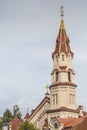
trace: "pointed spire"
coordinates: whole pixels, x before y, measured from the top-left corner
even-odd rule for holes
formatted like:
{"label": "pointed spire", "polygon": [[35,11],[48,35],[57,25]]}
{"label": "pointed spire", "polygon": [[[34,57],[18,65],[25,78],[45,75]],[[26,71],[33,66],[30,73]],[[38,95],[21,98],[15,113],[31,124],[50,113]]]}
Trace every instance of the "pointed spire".
{"label": "pointed spire", "polygon": [[66,31],[63,18],[64,14],[64,8],[62,5],[60,9],[61,9],[61,20],[60,24],[59,33],[56,40],[56,45],[55,50],[53,54],[53,56],[56,52],[59,56],[61,52],[63,52],[67,55],[69,52],[72,56],[73,58],[73,52],[71,50],[69,42],[70,42],[68,37]]}
{"label": "pointed spire", "polygon": [[29,107],[27,107],[27,112],[24,118],[27,120],[28,120],[30,116],[29,113]]}
{"label": "pointed spire", "polygon": [[61,31],[61,29],[65,29],[64,22],[64,20],[61,20],[60,29]]}

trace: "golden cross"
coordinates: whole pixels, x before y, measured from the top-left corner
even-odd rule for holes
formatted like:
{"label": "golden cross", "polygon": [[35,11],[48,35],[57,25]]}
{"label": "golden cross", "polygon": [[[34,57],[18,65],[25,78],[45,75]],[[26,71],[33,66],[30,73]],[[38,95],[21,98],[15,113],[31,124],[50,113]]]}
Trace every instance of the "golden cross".
{"label": "golden cross", "polygon": [[61,11],[61,18],[63,18],[64,14],[64,7],[62,5],[60,9]]}
{"label": "golden cross", "polygon": [[48,87],[48,85],[44,88],[46,88],[48,94],[49,85]]}

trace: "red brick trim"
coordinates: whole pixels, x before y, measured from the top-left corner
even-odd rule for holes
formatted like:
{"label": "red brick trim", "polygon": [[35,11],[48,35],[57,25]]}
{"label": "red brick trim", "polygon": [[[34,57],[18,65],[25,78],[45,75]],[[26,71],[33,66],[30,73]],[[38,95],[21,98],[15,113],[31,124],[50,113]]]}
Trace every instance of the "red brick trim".
{"label": "red brick trim", "polygon": [[77,85],[70,82],[59,82],[51,84],[49,88],[57,86],[62,86],[63,84],[63,86],[67,85],[70,86],[77,87]]}
{"label": "red brick trim", "polygon": [[67,66],[60,66],[58,67],[62,70],[66,70]]}
{"label": "red brick trim", "polygon": [[71,109],[64,107],[60,107],[59,109],[55,109],[49,110],[48,109],[47,114],[57,112],[63,112],[61,111],[69,112],[78,113],[78,110]]}

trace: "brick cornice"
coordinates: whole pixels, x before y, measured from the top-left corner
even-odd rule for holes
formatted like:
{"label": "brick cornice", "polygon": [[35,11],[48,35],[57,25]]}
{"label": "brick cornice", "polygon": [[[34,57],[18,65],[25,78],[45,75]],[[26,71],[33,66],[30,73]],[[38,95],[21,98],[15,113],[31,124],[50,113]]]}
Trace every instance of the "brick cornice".
{"label": "brick cornice", "polygon": [[66,85],[70,86],[77,87],[77,85],[73,83],[69,82],[59,82],[51,84],[49,88],[57,86],[66,86]]}
{"label": "brick cornice", "polygon": [[69,112],[78,113],[78,110],[70,109],[65,107],[61,107],[57,109],[48,110],[47,113],[47,114],[57,112],[64,112],[62,111]]}
{"label": "brick cornice", "polygon": [[66,70],[67,66],[60,66],[58,67],[62,70]]}

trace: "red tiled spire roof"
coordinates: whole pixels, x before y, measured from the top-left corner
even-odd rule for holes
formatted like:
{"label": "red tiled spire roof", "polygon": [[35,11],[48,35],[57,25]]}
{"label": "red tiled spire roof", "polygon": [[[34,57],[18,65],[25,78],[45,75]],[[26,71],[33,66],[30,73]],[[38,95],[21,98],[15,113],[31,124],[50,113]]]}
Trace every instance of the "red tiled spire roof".
{"label": "red tiled spire roof", "polygon": [[48,126],[48,122],[45,122],[43,126],[43,128],[48,128],[49,124]]}
{"label": "red tiled spire roof", "polygon": [[25,116],[25,119],[28,120],[30,116],[28,112],[27,112]]}
{"label": "red tiled spire roof", "polygon": [[63,18],[63,14],[61,14],[62,17],[60,25],[59,33],[56,40],[56,46],[52,56],[54,56],[54,55],[56,52],[59,56],[61,52],[63,52],[67,55],[69,52],[73,58],[73,52],[71,50],[69,42],[70,44],[70,42],[68,37],[66,31]]}
{"label": "red tiled spire roof", "polygon": [[9,125],[11,128],[11,130],[17,130],[19,126],[22,122],[16,115],[10,122]]}
{"label": "red tiled spire roof", "polygon": [[44,124],[42,128],[45,130],[49,130],[49,125],[47,119],[46,119]]}

